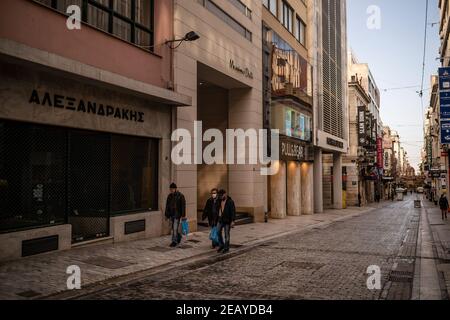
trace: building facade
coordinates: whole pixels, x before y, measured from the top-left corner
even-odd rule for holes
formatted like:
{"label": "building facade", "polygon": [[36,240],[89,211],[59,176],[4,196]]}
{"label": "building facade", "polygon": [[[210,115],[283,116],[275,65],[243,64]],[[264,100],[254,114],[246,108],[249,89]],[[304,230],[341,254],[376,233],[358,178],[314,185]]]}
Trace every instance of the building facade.
{"label": "building facade", "polygon": [[310,214],[314,213],[312,163],[314,159],[313,140],[313,124],[314,120],[312,96],[312,67],[310,63],[312,39],[312,35],[310,26],[311,6],[312,2],[267,0],[263,2],[263,9],[262,13],[263,27],[262,43],[263,51],[263,89],[264,93],[263,108],[264,117],[263,122],[266,129],[277,129],[280,133],[280,160],[274,165],[278,166],[277,174],[267,178],[267,210],[272,218],[283,218],[289,215],[297,216],[303,214]]}
{"label": "building facade", "polygon": [[370,98],[362,85],[362,81],[353,74],[349,67],[349,102],[348,106],[349,110],[349,152],[344,156],[343,163],[347,175],[346,202],[348,206],[363,206],[369,202],[372,190],[368,184],[365,173],[368,163],[373,162],[373,158],[369,159],[366,148],[367,142],[367,136],[366,115],[369,111]]}
{"label": "building facade", "polygon": [[450,35],[450,10],[449,5],[450,5],[448,0],[439,0],[440,20],[440,37],[441,41],[440,54],[440,59],[442,66],[446,67],[450,65],[450,41],[449,43]]}
{"label": "building facade", "polygon": [[314,124],[314,142],[315,146],[314,163],[314,204],[315,212],[322,212],[325,206],[337,209],[343,208],[345,200],[343,179],[345,175],[342,164],[342,155],[348,151],[349,145],[348,113],[347,57],[346,12],[346,0],[316,0],[311,6],[313,10],[312,17],[313,39],[313,60]]}
{"label": "building facade", "polygon": [[153,1],[147,0],[114,2],[114,6],[107,6],[104,1],[73,1],[81,10],[81,29],[68,29],[67,24],[66,8],[70,1],[22,0],[5,0],[0,3],[0,149],[0,259],[7,260],[51,250],[65,249],[97,241],[121,241],[161,235],[168,231],[163,214],[168,185],[172,179],[170,158],[172,118],[177,106],[191,105],[191,98],[171,89],[171,50],[165,45],[156,45],[172,38],[172,0]]}
{"label": "building facade", "polygon": [[[174,120],[176,128],[186,130],[191,135],[193,149],[200,155],[209,142],[204,140],[196,141],[194,136],[202,136],[210,129],[218,129],[224,138],[227,129],[258,130],[263,128],[262,101],[262,30],[261,19],[262,1],[216,0],[174,0],[174,30],[175,38],[183,38],[186,33],[194,30],[200,37],[196,42],[186,42],[174,50],[174,83],[177,91],[192,97],[192,105],[186,108],[179,108]],[[191,230],[195,231],[201,219],[202,211],[212,188],[224,188],[234,201],[238,211],[249,215],[256,221],[264,221],[265,205],[266,178],[260,174],[260,165],[250,163],[257,151],[257,144],[250,146],[246,143],[246,155],[239,155],[234,164],[220,163],[208,164],[199,158],[195,159],[194,154],[189,154],[189,160],[174,167],[174,179],[186,198],[188,218]],[[221,148],[224,156],[227,149],[233,146],[226,141]],[[243,160],[244,164],[237,164],[239,160]]]}

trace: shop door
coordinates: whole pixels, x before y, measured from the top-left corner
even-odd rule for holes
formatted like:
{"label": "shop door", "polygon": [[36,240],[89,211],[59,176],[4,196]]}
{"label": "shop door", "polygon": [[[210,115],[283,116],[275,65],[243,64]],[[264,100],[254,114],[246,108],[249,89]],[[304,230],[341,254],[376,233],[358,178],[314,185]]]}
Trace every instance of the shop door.
{"label": "shop door", "polygon": [[69,145],[68,210],[68,218],[69,222],[72,226],[72,242],[79,242],[107,236],[109,235],[109,196],[110,192],[109,188],[110,166],[110,139],[109,135],[94,132],[82,131],[71,131],[69,134]]}

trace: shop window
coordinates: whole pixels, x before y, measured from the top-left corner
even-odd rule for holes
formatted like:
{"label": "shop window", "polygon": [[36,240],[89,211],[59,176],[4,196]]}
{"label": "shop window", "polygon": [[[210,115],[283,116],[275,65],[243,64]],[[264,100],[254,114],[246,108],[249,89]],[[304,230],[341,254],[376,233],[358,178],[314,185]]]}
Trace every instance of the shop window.
{"label": "shop window", "polygon": [[65,184],[66,135],[64,129],[7,122],[0,122],[0,231],[29,228],[63,223],[65,219],[65,207],[66,203]]}
{"label": "shop window", "polygon": [[74,241],[80,241],[108,235],[109,212],[110,158],[109,144],[110,146],[110,139],[109,135],[95,132],[71,130],[69,136],[69,167],[68,182],[69,214],[68,221],[72,226],[72,232]]}
{"label": "shop window", "polygon": [[126,213],[158,209],[158,158],[159,140],[144,138],[40,125],[34,125],[11,121],[0,121],[0,233],[64,223],[71,223],[74,242],[104,236],[109,233],[109,218],[111,214]]}
{"label": "shop window", "polygon": [[112,200],[111,209],[113,213],[118,213],[130,211],[147,210],[157,210],[157,203],[158,186],[157,182],[158,162],[157,156],[158,154],[158,148],[157,141],[143,138],[114,135],[112,138]]}

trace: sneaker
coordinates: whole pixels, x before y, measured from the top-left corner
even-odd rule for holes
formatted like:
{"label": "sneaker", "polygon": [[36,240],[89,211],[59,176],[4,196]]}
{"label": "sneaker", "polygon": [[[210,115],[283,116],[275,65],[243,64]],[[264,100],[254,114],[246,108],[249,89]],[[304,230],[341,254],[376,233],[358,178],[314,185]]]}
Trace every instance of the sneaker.
{"label": "sneaker", "polygon": [[170,245],[170,247],[175,247],[177,244],[174,242],[173,241]]}
{"label": "sneaker", "polygon": [[225,249],[221,252],[224,254],[228,253],[229,251],[228,247],[227,249]]}
{"label": "sneaker", "polygon": [[220,248],[216,251],[219,253],[221,253],[224,248],[222,247],[218,247]]}

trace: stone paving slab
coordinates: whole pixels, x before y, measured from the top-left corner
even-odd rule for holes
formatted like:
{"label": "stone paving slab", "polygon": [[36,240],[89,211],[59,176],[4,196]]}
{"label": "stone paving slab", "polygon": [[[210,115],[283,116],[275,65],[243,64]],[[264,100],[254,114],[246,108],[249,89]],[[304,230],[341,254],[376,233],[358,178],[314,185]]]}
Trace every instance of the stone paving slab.
{"label": "stone paving slab", "polygon": [[[401,259],[397,258],[401,246],[412,225],[417,225],[418,211],[412,208],[412,200],[402,203],[393,203],[359,216],[354,216],[349,220],[347,215],[338,223],[331,223],[327,228],[314,226],[269,240],[254,246],[247,246],[233,256],[224,255],[222,260],[212,259],[198,261],[150,274],[141,274],[128,281],[124,281],[115,286],[109,283],[102,288],[74,298],[79,299],[110,300],[175,299],[328,299],[362,300],[387,299],[381,295],[385,290],[392,299],[410,299],[411,281],[392,281],[391,276],[396,264],[395,272],[413,272],[413,259]],[[381,274],[381,289],[389,283],[393,286],[384,290],[372,290],[367,287],[367,267],[376,265],[380,267]]]}
{"label": "stone paving slab", "polygon": [[447,291],[447,297],[450,297],[450,227],[450,220],[442,220],[441,213],[439,207],[435,205],[426,199],[422,201],[428,213],[428,218],[430,227],[432,231],[433,239],[437,254],[436,268],[440,272],[443,279],[442,289]]}
{"label": "stone paving slab", "polygon": [[[0,299],[26,299],[46,296],[67,290],[66,283],[68,275],[66,271],[67,267],[73,265],[79,266],[81,270],[82,286],[88,285],[121,276],[126,275],[203,255],[213,254],[208,237],[208,231],[200,231],[188,235],[188,241],[184,240],[183,248],[169,248],[170,236],[111,244],[102,244],[91,246],[74,248],[70,250],[43,254],[24,258],[14,261],[0,263]],[[327,210],[323,214],[319,214],[296,217],[288,217],[282,220],[271,220],[267,223],[257,223],[237,226],[232,229],[231,238],[233,244],[239,246],[249,245],[259,241],[317,226],[322,227],[327,224],[367,212],[385,204],[381,203],[363,208],[350,208],[342,210]]]}

